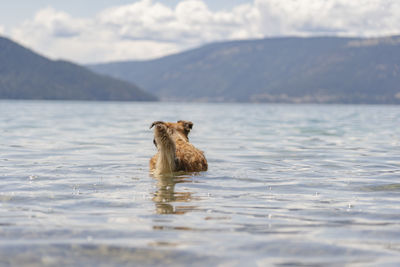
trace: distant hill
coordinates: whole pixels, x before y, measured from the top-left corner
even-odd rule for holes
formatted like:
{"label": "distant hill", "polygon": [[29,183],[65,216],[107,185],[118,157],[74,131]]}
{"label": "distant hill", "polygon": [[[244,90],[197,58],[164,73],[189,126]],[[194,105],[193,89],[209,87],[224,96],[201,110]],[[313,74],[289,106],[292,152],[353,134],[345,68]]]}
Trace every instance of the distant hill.
{"label": "distant hill", "polygon": [[236,41],[210,44],[193,50],[149,61],[116,62],[88,66],[94,71],[136,83],[164,100],[223,101],[273,102],[306,103],[365,103],[400,104],[400,37],[395,36],[380,39],[340,38],[330,37],[308,38],[277,38],[257,40]]}
{"label": "distant hill", "polygon": [[0,98],[5,99],[46,99],[69,100],[119,100],[123,101],[132,100],[142,101],[151,100],[157,100],[154,96],[141,90],[133,84],[102,75],[96,74],[84,67],[65,61],[53,61],[39,55],[29,50],[6,38],[0,37]]}

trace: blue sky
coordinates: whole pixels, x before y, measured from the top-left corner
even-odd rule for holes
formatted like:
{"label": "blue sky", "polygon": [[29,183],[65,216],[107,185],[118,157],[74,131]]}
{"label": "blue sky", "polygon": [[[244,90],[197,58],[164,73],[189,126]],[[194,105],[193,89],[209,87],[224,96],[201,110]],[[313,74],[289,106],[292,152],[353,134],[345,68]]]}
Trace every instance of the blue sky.
{"label": "blue sky", "polygon": [[286,36],[348,36],[375,37],[399,34],[400,26],[400,1],[396,0],[241,0],[117,0],[110,1],[102,0],[33,0],[13,0],[0,3],[0,34],[10,38],[42,54],[55,59],[61,58],[81,63],[89,63],[122,60],[138,60],[154,58],[196,47],[211,42],[230,40]]}

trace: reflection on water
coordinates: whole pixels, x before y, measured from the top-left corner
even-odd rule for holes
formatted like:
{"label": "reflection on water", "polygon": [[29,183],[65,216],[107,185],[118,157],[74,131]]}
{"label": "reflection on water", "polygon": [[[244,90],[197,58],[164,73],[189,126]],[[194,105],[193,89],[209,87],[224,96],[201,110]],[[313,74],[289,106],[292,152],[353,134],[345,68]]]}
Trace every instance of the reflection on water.
{"label": "reflection on water", "polygon": [[156,206],[156,214],[183,214],[196,208],[195,206],[185,205],[179,205],[179,203],[189,203],[192,199],[192,194],[189,192],[176,192],[175,189],[176,184],[185,183],[190,182],[190,176],[180,175],[154,175],[154,178],[157,179],[157,190],[154,194],[153,200]]}
{"label": "reflection on water", "polygon": [[362,188],[363,190],[368,191],[399,191],[400,193],[400,184],[384,184],[386,185],[382,185],[370,186]]}

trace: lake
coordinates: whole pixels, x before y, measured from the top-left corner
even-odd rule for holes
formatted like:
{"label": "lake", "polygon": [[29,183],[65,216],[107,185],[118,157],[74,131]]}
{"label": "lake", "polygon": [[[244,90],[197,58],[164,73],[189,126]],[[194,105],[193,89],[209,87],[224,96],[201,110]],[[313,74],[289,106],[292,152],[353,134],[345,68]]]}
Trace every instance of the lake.
{"label": "lake", "polygon": [[[0,101],[0,265],[28,266],[59,265],[121,266],[126,265],[149,266],[299,266],[400,266],[400,106],[241,104],[180,103]],[[187,174],[169,178],[154,178],[149,174],[148,161],[156,152],[150,123],[157,120],[171,121],[189,120],[195,123],[189,139],[206,154],[210,170],[197,174]]]}

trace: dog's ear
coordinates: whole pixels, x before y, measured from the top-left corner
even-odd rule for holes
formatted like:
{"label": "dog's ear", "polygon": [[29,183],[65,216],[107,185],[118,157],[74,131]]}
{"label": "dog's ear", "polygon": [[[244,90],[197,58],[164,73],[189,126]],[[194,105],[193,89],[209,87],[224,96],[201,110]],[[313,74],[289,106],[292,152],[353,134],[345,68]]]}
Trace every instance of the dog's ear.
{"label": "dog's ear", "polygon": [[193,123],[190,121],[179,120],[178,123],[181,123],[183,126],[186,133],[187,135],[190,132],[193,126]]}

